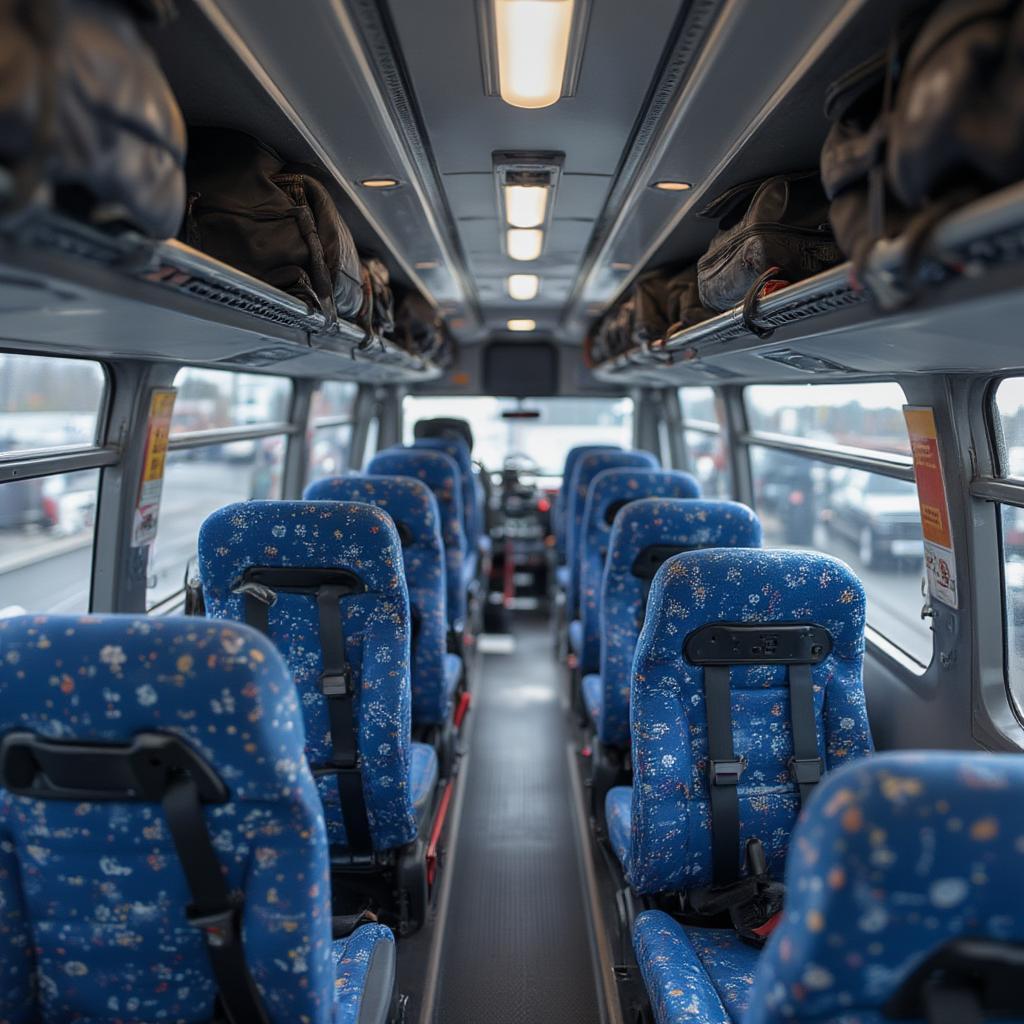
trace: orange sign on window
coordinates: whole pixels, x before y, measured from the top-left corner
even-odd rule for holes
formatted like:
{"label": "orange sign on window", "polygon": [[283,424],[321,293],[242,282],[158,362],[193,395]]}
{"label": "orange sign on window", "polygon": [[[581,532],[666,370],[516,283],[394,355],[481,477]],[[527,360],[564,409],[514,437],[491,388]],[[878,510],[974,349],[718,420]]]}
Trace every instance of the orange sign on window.
{"label": "orange sign on window", "polygon": [[922,525],[926,569],[930,593],[933,597],[954,608],[958,608],[957,575],[949,519],[949,510],[937,441],[937,429],[933,410],[929,407],[904,406],[904,414],[912,450]]}

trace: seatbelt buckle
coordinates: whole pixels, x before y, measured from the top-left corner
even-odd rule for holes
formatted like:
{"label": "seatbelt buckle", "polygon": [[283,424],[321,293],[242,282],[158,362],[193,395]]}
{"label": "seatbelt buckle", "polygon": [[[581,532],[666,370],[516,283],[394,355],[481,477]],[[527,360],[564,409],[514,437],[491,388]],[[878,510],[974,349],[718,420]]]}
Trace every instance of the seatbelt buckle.
{"label": "seatbelt buckle", "polygon": [[238,922],[237,917],[239,908],[235,903],[221,909],[207,912],[200,912],[194,907],[189,907],[186,913],[188,923],[202,932],[207,945],[213,948],[224,948],[236,940],[238,932]]}
{"label": "seatbelt buckle", "polygon": [[709,778],[712,785],[717,786],[737,786],[746,765],[744,758],[732,758],[719,760],[711,759],[709,765]]}
{"label": "seatbelt buckle", "polygon": [[811,758],[807,759],[791,758],[789,764],[791,776],[798,785],[809,785],[818,783],[821,779],[824,772],[821,758]]}
{"label": "seatbelt buckle", "polygon": [[353,690],[352,679],[352,671],[350,666],[346,666],[342,671],[334,673],[322,673],[319,680],[321,693],[326,697],[350,696]]}

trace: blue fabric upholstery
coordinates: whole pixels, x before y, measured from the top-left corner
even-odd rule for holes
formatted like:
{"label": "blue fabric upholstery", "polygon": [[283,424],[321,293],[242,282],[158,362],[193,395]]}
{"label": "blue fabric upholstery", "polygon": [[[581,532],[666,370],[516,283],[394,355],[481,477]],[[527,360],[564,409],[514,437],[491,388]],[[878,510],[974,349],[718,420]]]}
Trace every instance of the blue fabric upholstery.
{"label": "blue fabric upholstery", "polygon": [[556,567],[556,582],[566,593],[571,583],[571,571],[568,565],[561,565]]}
{"label": "blue fabric upholstery", "polygon": [[571,488],[573,473],[578,462],[583,455],[597,451],[622,450],[614,445],[582,445],[574,447],[567,453],[562,476],[561,485],[555,497],[552,512],[552,523],[554,532],[557,556],[560,563],[567,562],[567,534],[569,507],[567,496]]}
{"label": "blue fabric upholstery", "polygon": [[613,787],[606,795],[605,808],[608,837],[613,850],[621,862],[625,863],[630,847],[631,824],[632,788],[628,786]]}
{"label": "blue fabric upholstery", "polygon": [[[846,565],[829,556],[803,551],[716,548],[682,553],[669,559],[657,573],[651,591],[646,620],[638,641],[632,676],[631,723],[634,788],[630,850],[624,864],[630,884],[639,892],[679,891],[711,883],[711,822],[706,768],[707,730],[702,668],[689,664],[682,651],[686,639],[694,629],[714,622],[814,622],[828,629],[834,641],[831,653],[812,669],[819,751],[826,771],[872,750],[862,679],[865,603],[863,586]],[[740,827],[739,860],[747,839],[758,836],[764,844],[770,874],[780,879],[799,804],[798,790],[787,769],[792,752],[787,668],[780,665],[751,665],[731,668],[733,731],[736,753],[747,760],[738,788]]]}
{"label": "blue fabric upholstery", "polygon": [[583,640],[583,625],[581,620],[574,619],[569,623],[567,631],[569,647],[572,652],[578,656],[582,648]]}
{"label": "blue fabric upholstery", "polygon": [[637,556],[649,546],[663,544],[697,549],[708,547],[760,547],[762,538],[760,522],[748,507],[731,502],[650,498],[639,500],[625,507],[617,517],[608,542],[608,555],[601,587],[600,641],[601,713],[598,726],[598,738],[604,743],[625,748],[629,742],[629,698],[634,654],[643,620],[646,585],[632,570]]}
{"label": "blue fabric upholstery", "polygon": [[457,464],[445,453],[422,448],[396,447],[379,452],[369,463],[367,471],[370,475],[405,476],[419,479],[429,487],[437,500],[441,516],[442,535],[445,548],[449,629],[461,629],[466,617],[467,600],[463,564],[468,551],[463,523],[461,480]]}
{"label": "blue fabric upholstery", "polygon": [[[302,719],[297,692],[282,657],[266,638],[242,625],[195,618],[37,615],[0,620],[0,734],[22,728],[54,740],[127,744],[138,732],[159,730],[180,737],[218,773],[230,790],[227,803],[207,806],[206,819],[229,887],[245,893],[243,928],[248,964],[274,1024],[355,1022],[367,959],[377,943],[393,941],[387,929],[372,925],[342,942],[332,943],[327,840],[317,790],[304,756]],[[185,919],[191,896],[161,807],[148,802],[66,801],[18,797],[0,788],[0,1018],[7,1024],[120,1024],[127,1021],[206,1021],[212,1018],[216,991],[202,934]]]}
{"label": "blue fabric upholstery", "polygon": [[425,483],[407,477],[347,476],[321,479],[310,484],[304,494],[304,499],[361,502],[377,506],[387,512],[396,524],[402,543],[402,555],[413,623],[411,678],[412,682],[412,720],[415,725],[442,724],[451,717],[451,693],[446,689],[445,664],[447,645],[447,594],[444,573],[444,551],[437,501]]}
{"label": "blue fabric upholstery", "polygon": [[610,536],[617,506],[626,507],[623,503],[651,497],[694,499],[700,496],[700,485],[691,474],[672,470],[618,468],[602,471],[592,481],[585,505],[578,558],[580,567],[580,615],[583,625],[583,641],[581,655],[581,668],[584,673],[597,672],[600,666],[601,620],[600,609],[601,589]]}
{"label": "blue fabric upholstery", "polygon": [[461,680],[463,672],[463,660],[455,653],[446,653],[443,658],[444,690],[446,700],[449,704],[453,704],[456,691]]}
{"label": "blue fabric upholstery", "polygon": [[732,1024],[741,1020],[749,1002],[759,951],[743,943],[732,930],[687,928],[662,911],[654,910],[639,914],[634,925],[634,947],[654,1013],[657,1024]]}
{"label": "blue fabric upholstery", "polygon": [[438,781],[439,767],[434,748],[424,743],[412,743],[411,748],[410,781],[410,794],[412,804],[418,812],[431,797]]}
{"label": "blue fabric upholstery", "polygon": [[480,537],[482,530],[482,508],[470,449],[462,438],[420,438],[415,440],[412,447],[422,449],[439,451],[451,457],[459,467],[462,499],[464,529],[466,536],[467,551],[475,554],[478,550]]}
{"label": "blue fabric upholstery", "polygon": [[569,618],[577,617],[579,602],[581,569],[579,555],[581,549],[583,516],[590,486],[596,476],[602,471],[613,468],[658,468],[658,458],[649,452],[635,451],[601,450],[583,454],[575,466],[567,500],[567,555],[570,572],[570,580],[566,608]]}
{"label": "blue fabric upholstery", "polygon": [[[319,501],[251,501],[230,505],[211,514],[199,530],[199,565],[208,616],[244,622],[244,595],[235,592],[236,581],[251,567],[274,566],[350,569],[365,583],[368,593],[347,597],[341,603],[347,659],[353,672],[364,792],[374,846],[378,851],[396,847],[415,839],[416,827],[410,792],[411,695],[409,666],[410,620],[400,541],[391,517],[381,509],[367,504]],[[329,761],[332,751],[327,703],[318,683],[323,667],[316,600],[312,595],[281,593],[269,611],[269,635],[283,652],[299,691],[305,722],[307,758],[314,766]],[[318,780],[330,843],[343,847],[347,841],[336,780],[326,776]]]}
{"label": "blue fabric upholstery", "polygon": [[596,674],[588,674],[582,678],[582,691],[584,706],[588,716],[596,728],[600,711],[601,699],[601,678]]}
{"label": "blue fabric upholstery", "polygon": [[634,923],[634,944],[658,1024],[700,1021],[773,1024],[796,1020],[832,1024],[882,1024],[885,1004],[924,960],[949,941],[966,937],[1024,943],[1024,898],[1019,881],[1024,820],[1018,795],[1024,790],[1024,756],[957,752],[892,752],[850,763],[826,778],[795,830],[786,875],[787,897],[782,919],[760,955],[739,943],[732,934],[684,928],[661,911],[644,912]]}

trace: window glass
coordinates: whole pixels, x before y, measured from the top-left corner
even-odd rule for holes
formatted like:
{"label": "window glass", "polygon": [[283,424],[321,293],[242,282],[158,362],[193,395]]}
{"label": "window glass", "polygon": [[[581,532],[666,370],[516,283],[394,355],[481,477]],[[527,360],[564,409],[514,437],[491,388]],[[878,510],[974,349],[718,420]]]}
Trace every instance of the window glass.
{"label": "window glass", "polygon": [[310,450],[309,480],[313,480],[342,474],[348,469],[348,455],[351,442],[352,424],[344,424],[339,426],[318,428],[313,433]]}
{"label": "window glass", "polygon": [[684,437],[690,462],[690,470],[700,481],[702,497],[725,499],[731,497],[732,493],[730,470],[728,455],[723,435],[691,430],[685,430]]}
{"label": "window glass", "polygon": [[88,611],[95,523],[100,470],[92,469],[0,484],[0,615],[33,612],[71,613]]}
{"label": "window glass", "polygon": [[195,554],[199,527],[210,513],[231,502],[253,498],[280,498],[286,443],[285,436],[272,436],[170,451],[167,455],[157,538],[150,553],[147,605],[151,607],[168,599],[182,589],[186,567]]}
{"label": "window glass", "polygon": [[[539,475],[556,477],[561,474],[568,451],[576,445],[608,443],[630,448],[632,441],[633,402],[628,398],[547,398],[527,399],[521,403],[511,398],[479,397],[433,397],[409,396],[404,400],[403,413],[406,443],[413,441],[415,423],[421,419],[437,417],[460,417],[469,421],[474,435],[474,457],[490,469],[499,469],[507,457],[518,456],[537,467]],[[502,412],[520,409],[538,412],[538,417],[527,419],[502,419]]]}
{"label": "window glass", "polygon": [[105,385],[105,375],[100,364],[83,360],[0,353],[0,455],[56,448],[91,446],[97,442]]}
{"label": "window glass", "polygon": [[829,385],[752,386],[744,390],[748,422],[751,430],[783,435],[812,443],[819,441],[835,445],[910,456],[911,450],[902,411],[905,398],[901,387],[893,382]]}
{"label": "window glass", "polygon": [[318,419],[335,419],[341,416],[351,416],[358,388],[354,382],[331,381],[324,381],[314,393],[312,404],[312,418],[314,425]]}
{"label": "window glass", "polygon": [[174,385],[178,390],[175,403],[171,428],[172,435],[208,430],[283,422],[287,420],[292,385],[287,378],[185,367],[176,374]]}
{"label": "window glass", "polygon": [[1001,423],[1005,448],[1004,465],[1001,472],[1007,476],[1024,477],[1024,377],[1007,379],[1000,383],[996,392],[996,406]]}
{"label": "window glass", "polygon": [[932,644],[929,622],[920,617],[923,604],[923,542],[916,486],[912,483],[857,469],[838,467],[788,452],[752,445],[751,452],[756,510],[763,521],[766,546],[803,547],[826,552],[844,560],[863,581],[868,601],[868,624],[924,666],[930,661]]}
{"label": "window glass", "polygon": [[679,389],[679,396],[685,423],[689,426],[696,424],[718,430],[719,424],[714,391],[711,387],[685,387]]}
{"label": "window glass", "polygon": [[1007,639],[1007,667],[1011,695],[1019,714],[1024,715],[1024,509],[1004,504],[1001,511],[1004,566],[1005,608]]}

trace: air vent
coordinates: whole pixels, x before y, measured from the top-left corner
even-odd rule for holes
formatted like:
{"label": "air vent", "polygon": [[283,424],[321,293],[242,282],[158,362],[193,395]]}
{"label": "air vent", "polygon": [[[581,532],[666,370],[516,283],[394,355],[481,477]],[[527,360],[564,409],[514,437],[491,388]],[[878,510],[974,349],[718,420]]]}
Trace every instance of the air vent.
{"label": "air vent", "polygon": [[273,345],[241,353],[219,360],[217,362],[236,366],[253,367],[264,367],[295,358],[301,353],[293,346],[287,345]]}
{"label": "air vent", "polygon": [[763,358],[807,373],[834,373],[839,372],[846,373],[853,372],[851,368],[824,358],[803,353],[790,349],[778,349],[758,354]]}

